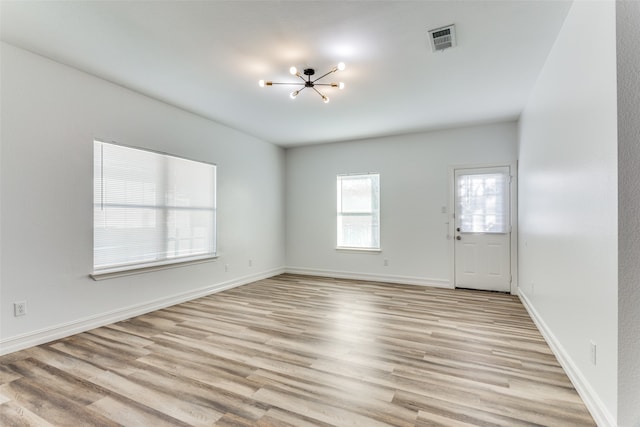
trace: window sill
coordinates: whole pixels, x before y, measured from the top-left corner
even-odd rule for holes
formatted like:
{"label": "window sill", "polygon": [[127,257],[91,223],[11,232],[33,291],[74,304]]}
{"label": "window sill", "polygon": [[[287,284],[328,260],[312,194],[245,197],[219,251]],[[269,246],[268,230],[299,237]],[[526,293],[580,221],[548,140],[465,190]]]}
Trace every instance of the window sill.
{"label": "window sill", "polygon": [[369,248],[347,247],[336,247],[336,251],[347,252],[356,252],[377,253],[381,253],[383,249],[379,248]]}
{"label": "window sill", "polygon": [[210,262],[215,260],[219,257],[219,253],[215,255],[198,258],[192,258],[179,261],[167,262],[156,264],[148,264],[124,267],[119,267],[95,271],[89,275],[94,281],[98,281],[121,277],[174,268]]}

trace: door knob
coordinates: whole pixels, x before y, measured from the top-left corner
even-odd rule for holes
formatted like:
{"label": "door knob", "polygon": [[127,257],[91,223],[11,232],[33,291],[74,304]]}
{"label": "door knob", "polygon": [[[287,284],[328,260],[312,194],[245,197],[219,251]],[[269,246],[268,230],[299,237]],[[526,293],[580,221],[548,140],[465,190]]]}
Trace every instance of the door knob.
{"label": "door knob", "polygon": [[459,232],[461,231],[461,230],[459,226],[456,230]]}
{"label": "door knob", "polygon": [[456,240],[461,240],[461,236],[456,236]]}

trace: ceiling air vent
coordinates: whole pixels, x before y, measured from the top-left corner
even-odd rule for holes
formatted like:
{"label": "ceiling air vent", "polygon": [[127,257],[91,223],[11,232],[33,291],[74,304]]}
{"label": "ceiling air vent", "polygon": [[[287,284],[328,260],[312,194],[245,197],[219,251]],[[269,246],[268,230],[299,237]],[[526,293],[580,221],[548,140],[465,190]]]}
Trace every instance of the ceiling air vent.
{"label": "ceiling air vent", "polygon": [[455,25],[451,25],[435,29],[429,31],[429,38],[431,47],[434,52],[439,51],[456,46]]}

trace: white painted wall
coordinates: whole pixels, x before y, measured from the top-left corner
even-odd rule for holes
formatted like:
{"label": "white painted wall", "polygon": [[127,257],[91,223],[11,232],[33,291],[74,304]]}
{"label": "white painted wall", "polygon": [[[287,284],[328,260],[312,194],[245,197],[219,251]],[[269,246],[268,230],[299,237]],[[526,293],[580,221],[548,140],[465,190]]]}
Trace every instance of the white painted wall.
{"label": "white painted wall", "polygon": [[[281,272],[284,262],[284,151],[278,147],[68,67],[3,43],[1,47],[2,126],[1,133],[1,265],[0,310],[2,351],[7,352],[91,326],[225,287]],[[214,262],[96,282],[87,277],[92,269],[92,155],[93,137],[215,163],[218,167],[218,249],[221,256]],[[23,317],[13,317],[13,301],[26,301],[28,314]],[[229,264],[229,272],[225,273],[224,264]],[[247,265],[250,257],[254,266]]]}
{"label": "white painted wall", "polygon": [[640,1],[616,1],[618,112],[618,162],[619,192],[618,211],[619,225],[618,233],[619,245],[618,332],[618,422],[620,426],[640,427],[640,48]]}
{"label": "white painted wall", "polygon": [[[287,219],[286,256],[288,269],[302,273],[323,274],[338,277],[355,277],[396,282],[450,286],[450,240],[447,240],[447,214],[441,213],[441,206],[448,206],[449,198],[448,166],[459,165],[514,162],[516,158],[517,125],[513,122],[342,143],[293,148],[286,151],[286,211]],[[381,253],[336,251],[336,174],[361,172],[379,172],[381,181]],[[384,266],[384,260],[388,260],[388,266]]]}
{"label": "white painted wall", "polygon": [[[617,407],[617,286],[618,282],[616,64],[615,3],[611,1],[575,1],[542,71],[520,120],[519,177],[519,282],[521,293],[595,417],[603,425],[614,425]],[[590,341],[597,343],[597,366],[590,362]]]}

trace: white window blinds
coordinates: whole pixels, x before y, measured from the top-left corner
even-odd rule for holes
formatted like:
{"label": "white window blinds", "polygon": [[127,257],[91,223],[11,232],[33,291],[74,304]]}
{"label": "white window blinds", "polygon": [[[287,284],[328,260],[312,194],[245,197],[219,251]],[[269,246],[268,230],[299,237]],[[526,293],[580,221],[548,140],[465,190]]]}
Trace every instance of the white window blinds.
{"label": "white window blinds", "polygon": [[379,174],[358,174],[356,175],[338,175],[337,180],[337,247],[349,248],[380,249],[380,218],[379,199],[380,193]]}
{"label": "white window blinds", "polygon": [[507,233],[509,224],[507,203],[509,187],[509,175],[505,173],[480,173],[478,174],[462,174],[457,176],[457,191],[460,232],[488,233]]}
{"label": "white window blinds", "polygon": [[94,272],[113,271],[157,265],[216,256],[216,166],[209,164],[98,141],[94,141]]}

